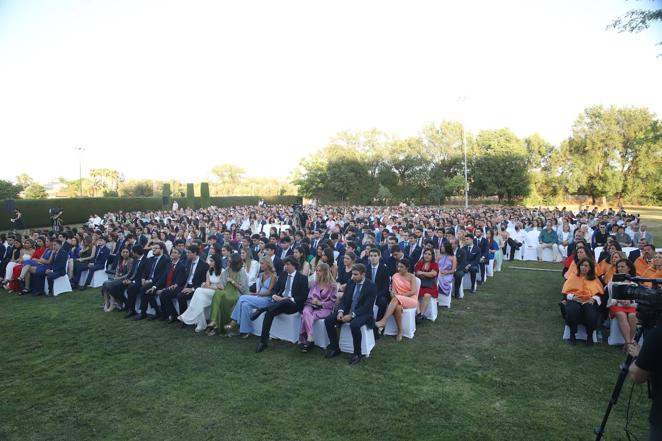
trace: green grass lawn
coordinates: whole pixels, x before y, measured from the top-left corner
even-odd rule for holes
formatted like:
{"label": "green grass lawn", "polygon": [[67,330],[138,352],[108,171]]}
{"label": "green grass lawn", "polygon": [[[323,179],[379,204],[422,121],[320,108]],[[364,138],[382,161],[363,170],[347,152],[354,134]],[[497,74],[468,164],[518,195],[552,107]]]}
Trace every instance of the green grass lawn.
{"label": "green grass lawn", "polygon": [[[561,339],[563,325],[557,306],[561,284],[560,272],[517,270],[512,267],[559,268],[552,264],[516,262],[507,266],[476,293],[454,302],[452,310],[440,310],[439,320],[419,326],[414,339],[396,343],[392,337],[380,338],[369,359],[356,366],[348,366],[348,355],[326,361],[319,350],[301,355],[292,344],[274,341],[263,354],[254,353],[256,339],[211,338],[159,322],[124,320],[122,313],[102,313],[98,290],[69,293],[56,298],[0,296],[0,440],[400,440],[589,440],[600,421],[624,357],[620,348],[600,344],[592,348],[567,346]],[[624,416],[630,387],[629,382],[609,422],[606,440],[624,439]],[[636,413],[637,434],[643,438],[649,401],[641,396]],[[637,386],[635,396],[644,390]]]}

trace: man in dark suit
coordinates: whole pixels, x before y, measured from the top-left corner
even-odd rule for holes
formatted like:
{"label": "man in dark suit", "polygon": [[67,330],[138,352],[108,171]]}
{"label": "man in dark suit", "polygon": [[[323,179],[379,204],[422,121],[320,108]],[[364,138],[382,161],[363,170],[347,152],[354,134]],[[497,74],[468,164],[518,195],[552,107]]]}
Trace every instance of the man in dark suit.
{"label": "man in dark suit", "polygon": [[140,290],[141,305],[140,306],[140,312],[134,319],[141,320],[145,318],[148,304],[155,310],[155,315],[150,318],[155,319],[162,317],[156,298],[156,294],[157,290],[164,288],[166,281],[170,259],[165,253],[165,246],[161,241],[152,245],[152,251],[153,255],[148,261],[146,265],[146,279],[142,282],[142,286]]}
{"label": "man in dark suit", "polygon": [[[192,245],[187,248],[187,258],[186,281],[184,288],[175,288],[170,298],[176,297],[178,301],[180,315],[184,313],[188,306],[187,301],[191,299],[195,290],[205,282],[209,267],[207,263],[201,259],[199,255],[200,251],[198,245]],[[180,325],[185,328],[186,324],[183,323]]]}
{"label": "man in dark suit", "polygon": [[420,258],[422,253],[422,248],[418,245],[418,241],[415,235],[411,235],[409,238],[409,243],[404,253],[404,257],[408,259],[410,263],[410,272],[414,272],[415,263],[416,264]]}
{"label": "man in dark suit", "polygon": [[648,244],[646,240],[647,239],[641,238],[638,242],[638,249],[631,251],[628,256],[628,260],[630,260],[633,264],[642,254],[643,256],[643,248]]}
{"label": "man in dark suit", "polygon": [[[381,261],[380,251],[375,248],[370,251],[370,265],[367,269],[366,277],[370,279],[375,284],[377,292],[375,304],[378,306],[377,321],[382,319],[390,301],[390,293],[389,289],[390,281],[390,276],[388,267],[383,263]],[[392,247],[399,249],[398,244],[393,244]]]}
{"label": "man in dark suit", "polygon": [[462,287],[463,278],[466,273],[469,273],[471,278],[471,293],[475,292],[476,279],[476,275],[479,270],[480,252],[478,248],[473,242],[473,237],[470,233],[464,236],[464,246],[459,248],[456,252],[457,268],[454,277],[454,294],[456,298],[459,298],[459,291]]}
{"label": "man in dark suit", "polygon": [[156,291],[156,295],[158,295],[160,300],[162,313],[161,320],[168,320],[169,324],[175,322],[178,315],[174,307],[173,301],[177,296],[177,290],[181,291],[186,286],[187,276],[187,262],[186,258],[181,258],[181,251],[177,248],[172,248],[170,256],[171,258],[166,275],[166,281],[164,287]]}
{"label": "man in dark suit", "polygon": [[[0,238],[0,280],[3,280],[6,270],[6,268],[12,257],[12,253],[14,249],[14,238],[11,234],[5,238],[3,234]],[[5,247],[4,243],[5,239],[7,243]]]}
{"label": "man in dark suit", "polygon": [[271,259],[275,269],[277,275],[280,276],[283,271],[284,266],[283,262],[277,254],[276,256],[276,245],[272,243],[267,243],[264,247],[265,255]]}
{"label": "man in dark suit", "polygon": [[[129,318],[136,314],[135,307],[136,298],[140,288],[147,260],[144,256],[144,248],[137,244],[132,247],[133,265],[129,277],[123,280],[122,284],[111,288],[111,295],[116,299],[118,303],[124,305],[127,312],[125,318]],[[126,288],[127,297],[125,300],[124,293]]]}
{"label": "man in dark suit", "polygon": [[275,316],[282,314],[291,314],[302,311],[308,295],[308,279],[297,271],[299,263],[293,256],[288,256],[284,261],[284,270],[273,289],[272,299],[275,303],[265,308],[259,308],[250,316],[251,320],[257,319],[261,313],[265,313],[260,341],[256,348],[256,352],[260,353],[266,348],[270,333],[271,326]]}
{"label": "man in dark suit", "polygon": [[117,240],[114,249],[110,253],[108,257],[108,268],[106,272],[110,274],[115,274],[118,260],[118,256],[119,256],[126,242],[123,232],[117,232]]}
{"label": "man in dark suit", "polygon": [[143,247],[145,247],[148,241],[148,237],[147,236],[143,234],[143,230],[142,227],[137,227],[135,230],[135,243],[140,245]]}
{"label": "man in dark suit", "polygon": [[[88,271],[86,280],[79,290],[85,290],[91,283],[95,271],[105,269],[106,262],[110,251],[106,246],[106,239],[104,236],[100,236],[97,241],[96,246],[96,252],[94,257],[91,262],[87,265],[87,271]],[[80,280],[80,276],[84,268],[80,267],[78,271],[74,273],[74,283],[76,283]]]}
{"label": "man in dark suit", "polygon": [[339,234],[337,233],[332,233],[330,237],[330,238],[333,243],[333,247],[334,251],[338,251],[339,255],[339,256],[343,256],[345,253],[345,246],[340,240]]}
{"label": "man in dark suit", "polygon": [[58,239],[52,242],[54,257],[50,269],[47,269],[45,273],[48,286],[48,296],[53,296],[53,290],[54,280],[67,274],[66,266],[69,255],[67,249],[63,245],[62,241]]}
{"label": "man in dark suit", "polygon": [[475,231],[475,236],[474,243],[478,248],[480,254],[479,257],[479,267],[481,276],[481,280],[477,283],[481,284],[485,282],[485,277],[486,265],[489,261],[489,245],[487,239],[483,237],[482,230],[477,227]]}
{"label": "man in dark suit", "polygon": [[391,254],[389,258],[386,262],[386,265],[388,269],[388,273],[389,277],[393,276],[397,271],[397,264],[404,256],[400,246],[396,245],[391,248],[390,253]]}
{"label": "man in dark suit", "polygon": [[326,355],[327,359],[340,354],[339,339],[337,328],[345,323],[349,323],[353,341],[353,354],[349,363],[356,364],[360,362],[363,357],[361,351],[362,341],[361,330],[362,326],[372,327],[374,323],[373,310],[377,294],[377,289],[374,283],[366,277],[366,267],[362,264],[354,264],[352,268],[352,276],[346,287],[338,312],[328,316],[325,320],[325,326],[330,342]]}
{"label": "man in dark suit", "polygon": [[293,254],[292,240],[289,236],[285,236],[281,241],[280,246],[280,252],[279,256],[281,260],[283,260],[287,257]]}

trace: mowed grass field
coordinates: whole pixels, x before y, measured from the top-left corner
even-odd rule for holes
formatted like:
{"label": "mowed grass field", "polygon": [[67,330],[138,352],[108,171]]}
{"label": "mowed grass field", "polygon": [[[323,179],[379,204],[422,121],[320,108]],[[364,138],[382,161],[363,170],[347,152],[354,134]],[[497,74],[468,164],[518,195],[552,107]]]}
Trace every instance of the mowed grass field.
{"label": "mowed grass field", "polygon": [[[256,339],[211,338],[159,322],[125,320],[122,313],[102,313],[98,289],[64,294],[56,298],[20,297],[0,292],[0,440],[398,440],[591,440],[594,427],[599,425],[624,357],[622,349],[605,345],[570,347],[561,340],[563,325],[557,304],[562,283],[559,264],[513,261],[476,292],[454,302],[450,310],[440,309],[438,321],[420,324],[414,339],[396,343],[392,337],[380,338],[369,359],[349,367],[347,354],[327,361],[320,350],[301,355],[291,343],[274,341],[262,355],[254,352]],[[606,440],[623,440],[626,408],[631,386],[628,382],[607,426]],[[634,388],[634,432],[644,438],[649,404],[643,386]],[[659,228],[659,221],[647,220],[652,227]]]}

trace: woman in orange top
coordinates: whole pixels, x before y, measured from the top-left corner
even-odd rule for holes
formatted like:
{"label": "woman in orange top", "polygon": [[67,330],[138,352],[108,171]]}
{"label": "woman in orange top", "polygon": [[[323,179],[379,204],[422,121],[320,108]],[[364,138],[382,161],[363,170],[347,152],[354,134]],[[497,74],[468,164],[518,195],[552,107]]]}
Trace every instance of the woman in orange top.
{"label": "woman in orange top", "polygon": [[608,259],[604,259],[597,265],[596,269],[596,273],[604,285],[609,284],[612,280],[615,273],[617,273],[617,263],[622,260],[628,258],[625,254],[619,251],[616,251],[611,253]]}
{"label": "woman in orange top", "polygon": [[577,325],[582,324],[585,326],[587,334],[586,344],[590,347],[593,343],[593,331],[596,329],[598,317],[598,306],[601,302],[600,297],[604,292],[602,284],[595,274],[595,264],[590,258],[581,258],[578,263],[578,270],[575,276],[569,278],[563,285],[562,292],[565,296],[566,302],[566,323],[570,329],[570,342],[573,346],[576,342],[576,337]]}
{"label": "woman in orange top", "polygon": [[418,304],[418,297],[416,287],[416,279],[414,275],[409,272],[409,263],[408,259],[404,258],[397,263],[397,272],[392,276],[391,293],[391,300],[382,319],[374,324],[381,333],[388,319],[393,315],[395,319],[398,330],[396,341],[402,341],[402,317],[403,309],[417,308]]}
{"label": "woman in orange top", "polygon": [[593,262],[594,260],[585,247],[578,246],[574,254],[575,254],[574,258],[564,276],[567,279],[569,279],[577,276],[578,272],[578,263],[581,259],[590,258]]}
{"label": "woman in orange top", "polygon": [[[636,331],[637,320],[636,313],[636,304],[628,300],[622,300],[610,299],[608,305],[610,317],[618,321],[619,327],[625,341],[625,346],[633,344]],[[631,276],[636,276],[636,272],[633,264],[628,259],[624,258],[616,262],[616,274],[627,274]]]}

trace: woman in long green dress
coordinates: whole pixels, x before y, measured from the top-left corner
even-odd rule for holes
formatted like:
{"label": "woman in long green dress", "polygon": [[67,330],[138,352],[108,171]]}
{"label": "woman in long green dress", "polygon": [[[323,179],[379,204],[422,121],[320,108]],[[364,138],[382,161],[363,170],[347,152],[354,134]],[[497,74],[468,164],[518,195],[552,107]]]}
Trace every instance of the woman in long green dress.
{"label": "woman in long green dress", "polygon": [[219,285],[220,287],[213,295],[211,308],[210,321],[207,327],[207,335],[212,336],[217,334],[219,329],[223,329],[224,325],[228,324],[231,320],[231,313],[240,295],[248,293],[248,278],[246,273],[243,269],[243,262],[239,254],[235,253],[230,256],[228,266],[221,277]]}

